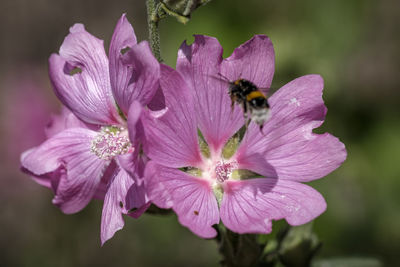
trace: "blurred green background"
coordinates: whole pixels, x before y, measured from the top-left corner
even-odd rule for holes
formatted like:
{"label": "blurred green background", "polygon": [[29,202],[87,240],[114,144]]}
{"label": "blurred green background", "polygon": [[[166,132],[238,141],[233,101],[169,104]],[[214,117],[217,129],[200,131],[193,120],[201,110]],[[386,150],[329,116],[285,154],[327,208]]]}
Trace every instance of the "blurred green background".
{"label": "blurred green background", "polygon": [[[184,39],[193,40],[192,34],[205,34],[217,37],[225,49],[224,56],[229,56],[233,49],[256,34],[266,34],[272,39],[276,54],[276,68],[273,87],[279,87],[297,77],[312,73],[322,74],[325,81],[324,99],[329,111],[325,123],[317,132],[330,132],[346,144],[348,155],[346,162],[337,170],[325,178],[312,183],[327,199],[328,210],[314,222],[315,229],[323,243],[319,258],[343,256],[376,257],[387,266],[399,266],[400,236],[400,115],[399,101],[400,91],[400,22],[399,18],[400,2],[396,0],[340,0],[332,1],[310,0],[264,0],[215,0],[196,11],[187,25],[180,24],[172,17],[160,23],[162,55],[168,65],[175,66],[177,49]],[[147,38],[145,1],[63,0],[1,0],[0,5],[0,121],[0,144],[4,153],[0,153],[0,266],[217,266],[219,258],[215,241],[200,239],[178,224],[175,216],[161,217],[145,215],[138,220],[127,219],[125,228],[101,248],[99,234],[101,203],[94,200],[82,213],[66,216],[51,204],[52,193],[19,172],[19,154],[24,150],[40,143],[44,137],[42,132],[51,112],[58,113],[59,103],[53,94],[47,75],[47,59],[51,53],[57,52],[70,26],[77,22],[84,23],[88,31],[105,40],[106,50],[116,22],[122,13],[126,11],[140,41]]]}

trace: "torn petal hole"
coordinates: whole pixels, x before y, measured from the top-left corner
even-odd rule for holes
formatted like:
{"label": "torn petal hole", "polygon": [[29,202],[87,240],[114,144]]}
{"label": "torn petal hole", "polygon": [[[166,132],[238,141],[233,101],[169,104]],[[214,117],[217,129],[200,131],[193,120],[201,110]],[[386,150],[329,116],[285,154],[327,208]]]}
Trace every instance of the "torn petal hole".
{"label": "torn petal hole", "polygon": [[73,68],[69,73],[71,76],[76,75],[74,74],[82,73],[82,69],[77,67]]}
{"label": "torn petal hole", "polygon": [[201,177],[202,173],[201,169],[195,168],[196,167],[187,166],[189,167],[185,167],[179,168],[179,170],[189,174],[193,176]]}
{"label": "torn petal hole", "polygon": [[83,68],[79,66],[75,66],[70,64],[71,63],[66,62],[64,66],[64,73],[69,75],[72,76],[76,74],[78,74],[82,73],[82,70]]}
{"label": "torn petal hole", "polygon": [[122,49],[121,48],[120,53],[123,55],[131,49],[130,47],[126,47]]}

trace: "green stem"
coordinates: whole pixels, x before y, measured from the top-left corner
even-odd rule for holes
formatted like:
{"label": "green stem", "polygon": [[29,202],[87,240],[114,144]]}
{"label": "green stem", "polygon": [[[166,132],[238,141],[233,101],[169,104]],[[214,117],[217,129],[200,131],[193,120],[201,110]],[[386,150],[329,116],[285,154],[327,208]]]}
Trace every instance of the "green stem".
{"label": "green stem", "polygon": [[257,235],[253,234],[242,234],[242,235],[234,233],[227,229],[222,225],[217,225],[218,235],[215,239],[219,246],[219,251],[222,257],[221,266],[226,267],[247,267],[256,266],[260,263],[260,259],[263,250],[263,246],[258,244],[257,239]]}
{"label": "green stem", "polygon": [[158,0],[147,0],[146,4],[147,8],[148,24],[149,33],[150,45],[153,53],[156,58],[159,62],[163,61],[161,57],[160,46],[160,41],[158,25],[160,18],[158,13],[160,4]]}

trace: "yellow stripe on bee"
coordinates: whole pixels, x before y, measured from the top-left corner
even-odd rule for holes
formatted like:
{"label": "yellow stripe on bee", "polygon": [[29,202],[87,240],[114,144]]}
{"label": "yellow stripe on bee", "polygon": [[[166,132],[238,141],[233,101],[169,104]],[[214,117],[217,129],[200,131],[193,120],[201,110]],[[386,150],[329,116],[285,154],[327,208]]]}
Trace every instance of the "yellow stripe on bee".
{"label": "yellow stripe on bee", "polygon": [[252,92],[246,96],[247,101],[250,101],[255,98],[259,97],[266,98],[263,94],[262,92],[258,91],[254,91]]}

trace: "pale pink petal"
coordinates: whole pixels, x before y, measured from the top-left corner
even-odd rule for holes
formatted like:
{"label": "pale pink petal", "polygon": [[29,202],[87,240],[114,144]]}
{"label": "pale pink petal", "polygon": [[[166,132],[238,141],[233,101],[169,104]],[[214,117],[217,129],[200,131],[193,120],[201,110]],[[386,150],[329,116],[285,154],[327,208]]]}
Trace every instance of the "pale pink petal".
{"label": "pale pink petal", "polygon": [[41,175],[53,171],[63,164],[65,157],[71,157],[79,153],[90,152],[90,140],[96,136],[96,132],[90,130],[79,128],[72,128],[61,132],[58,134],[47,140],[38,147],[22,154],[21,159],[22,166],[37,175]]}
{"label": "pale pink petal", "polygon": [[107,192],[104,200],[101,227],[101,239],[102,245],[115,234],[115,232],[123,228],[124,224],[122,214],[126,214],[134,218],[140,217],[147,209],[151,204],[147,198],[146,191],[143,179],[144,169],[144,161],[138,152],[117,156],[116,159],[118,166],[108,185]]}
{"label": "pale pink petal", "polygon": [[111,180],[115,175],[115,174],[119,167],[116,163],[115,161],[111,161],[105,172],[96,190],[96,192],[93,197],[95,199],[104,200],[106,194],[108,189],[108,186]]}
{"label": "pale pink petal", "polygon": [[169,193],[165,183],[160,182],[161,177],[158,172],[159,167],[160,166],[153,161],[149,161],[146,165],[144,177],[144,180],[147,191],[147,194],[151,202],[161,208],[165,209],[169,209],[173,207],[172,195]]}
{"label": "pale pink petal", "polygon": [[[66,175],[66,170],[64,165],[62,165],[54,171],[40,175],[36,175],[36,174],[23,167],[22,166],[22,171],[30,175],[33,180],[41,185],[46,187],[52,189],[54,193],[57,193],[59,182],[62,177]],[[110,164],[104,174],[101,180],[100,184],[99,184],[93,197],[94,198],[103,200],[107,189],[107,184],[111,174],[115,171],[115,164]],[[21,162],[23,162],[26,155],[38,148],[36,147],[24,152],[21,156]],[[73,114],[70,111],[69,114]],[[64,127],[65,125],[61,126]]]}
{"label": "pale pink petal", "polygon": [[118,63],[120,66],[117,73],[116,83],[113,87],[113,94],[121,110],[127,115],[130,105],[134,100],[138,101],[143,105],[148,104],[155,94],[159,86],[160,69],[160,65],[156,59],[155,59],[147,42],[144,41],[130,48],[124,55],[120,55],[120,59]]}
{"label": "pale pink petal", "polygon": [[[50,189],[52,189],[52,183],[53,173],[48,173],[40,175],[37,175],[24,167],[25,166],[21,166],[21,171],[31,176],[32,179],[37,183],[41,185]],[[26,157],[37,149],[37,147],[35,147],[28,150],[27,150],[22,153],[20,158],[20,162],[24,162]],[[58,169],[54,171],[54,172],[58,172]],[[60,166],[59,170],[61,168]]]}
{"label": "pale pink petal", "polygon": [[51,119],[45,129],[45,133],[47,137],[48,138],[49,138],[57,134],[66,129],[71,128],[89,128],[89,126],[85,123],[77,118],[73,113],[64,106],[63,105],[61,112],[61,114],[57,115],[53,114],[51,115]]}
{"label": "pale pink petal", "polygon": [[131,103],[135,100],[145,105],[149,103],[155,92],[158,87],[159,71],[159,64],[152,54],[147,42],[142,42],[137,45],[136,37],[133,28],[126,18],[124,13],[118,23],[115,29],[110,46],[110,76],[113,94],[120,108],[127,115]]}
{"label": "pale pink petal", "polygon": [[75,24],[70,30],[70,34],[65,38],[60,50],[60,55],[52,54],[49,60],[49,75],[56,94],[64,105],[68,107],[75,115],[86,122],[96,124],[110,124],[117,123],[118,114],[116,108],[112,95],[110,83],[108,60],[103,47],[103,41],[98,39],[85,31],[84,26],[80,24]]}
{"label": "pale pink petal", "polygon": [[77,156],[75,160],[68,161],[67,172],[65,179],[60,179],[56,194],[53,200],[53,204],[58,205],[63,212],[68,214],[77,212],[84,208],[97,193],[97,190],[101,181],[101,178],[107,167],[106,162],[85,154],[86,158],[81,158]]}
{"label": "pale pink petal", "polygon": [[[127,119],[128,129],[129,139],[130,137],[131,143],[135,146],[138,142],[138,140],[137,140],[142,133],[142,126],[139,120],[142,114],[143,110],[143,107],[137,100],[133,101],[129,108]],[[139,148],[134,148],[137,149]]]}
{"label": "pale pink petal", "polygon": [[127,193],[126,198],[126,214],[132,217],[137,219],[138,218],[146,211],[151,204],[147,196],[147,191],[145,187],[145,184],[143,179],[138,180],[140,181],[134,183],[130,188]]}
{"label": "pale pink petal", "polygon": [[45,175],[37,176],[33,175],[31,173],[24,171],[25,172],[29,174],[31,174],[31,177],[35,182],[42,186],[49,188],[51,188],[51,182],[52,180],[50,175]]}
{"label": "pale pink petal", "polygon": [[235,106],[233,112],[231,109],[231,101],[229,95],[229,83],[220,79],[220,69],[222,58],[222,48],[217,40],[211,37],[199,35],[195,35],[195,40],[193,44],[189,46],[185,43],[182,44],[178,54],[177,65],[177,69],[189,84],[192,90],[196,100],[195,104],[199,127],[212,152],[220,150],[228,139],[244,124],[243,113],[240,107]]}
{"label": "pale pink petal", "polygon": [[115,232],[123,228],[124,222],[122,215],[124,213],[126,213],[126,195],[128,191],[134,182],[133,178],[123,169],[119,168],[116,172],[114,177],[110,181],[107,192],[105,196],[103,207],[101,223],[101,243],[102,245],[115,234]]}
{"label": "pale pink petal", "polygon": [[[111,41],[109,50],[110,70],[110,81],[114,96],[117,96],[117,101],[120,107],[123,103],[123,99],[120,100],[118,96],[122,94],[124,93],[125,89],[127,89],[129,80],[131,79],[132,74],[132,70],[123,64],[121,58],[123,54],[133,47],[137,43],[135,34],[133,28],[127,19],[124,13],[119,20],[114,31]],[[124,106],[123,110],[127,111],[127,107]]]}
{"label": "pale pink petal", "polygon": [[145,136],[144,148],[147,155],[152,159],[161,164],[172,167],[200,166],[202,161],[197,136],[197,125],[194,110],[194,103],[186,84],[178,72],[162,64],[161,71],[161,86],[164,93],[166,104],[166,108],[159,111],[147,111],[142,119]]}
{"label": "pale pink petal", "polygon": [[267,233],[271,232],[271,220],[285,219],[291,225],[299,225],[304,224],[314,219],[326,210],[326,203],[322,196],[314,189],[306,185],[300,183],[278,179],[264,178],[253,179],[240,181],[228,181],[224,187],[224,194],[220,209],[221,219],[225,226],[231,230],[240,234],[249,233]]}
{"label": "pale pink petal", "polygon": [[[151,163],[152,173],[153,177],[147,177],[151,182],[149,183],[158,183],[150,185],[151,188],[158,187],[160,183],[164,187],[172,202],[172,207],[178,216],[179,222],[183,225],[187,227],[193,232],[203,238],[210,238],[215,237],[217,233],[212,226],[219,223],[219,215],[217,202],[212,190],[210,182],[204,179],[192,176],[184,172],[177,169],[170,168]],[[164,202],[164,193],[160,195],[155,194],[153,190],[149,196],[152,201],[156,204],[158,203],[158,198],[161,198]]]}
{"label": "pale pink petal", "polygon": [[238,159],[238,169],[252,170],[254,172],[263,176],[270,178],[276,178],[277,174],[274,167],[270,164],[267,161],[263,155],[256,153],[252,153],[254,154],[251,154],[246,157],[242,157]]}
{"label": "pale pink petal", "polygon": [[126,172],[130,175],[134,182],[126,194],[126,201],[124,206],[125,210],[124,213],[125,213],[132,217],[137,218],[147,209],[150,204],[146,194],[146,190],[144,182],[144,171],[147,160],[146,156],[141,153],[139,149],[135,149],[132,153],[121,155],[116,158],[119,166]]}
{"label": "pale pink petal", "polygon": [[152,99],[148,105],[148,107],[152,110],[157,111],[155,110],[160,110],[165,108],[165,98],[163,93],[160,87],[156,92]]}
{"label": "pale pink petal", "polygon": [[[52,189],[54,193],[57,193],[59,183],[60,179],[66,179],[61,177],[66,177],[67,172],[64,165],[62,165],[54,171],[40,175],[35,175],[34,173],[23,167],[21,168],[23,172],[29,174],[33,180],[39,184],[48,188]],[[107,185],[110,178],[115,169],[115,164],[112,162],[107,168],[99,184],[96,189],[96,191],[93,198],[103,200],[107,189]],[[21,156],[21,162],[23,161],[22,158],[26,157],[27,154],[37,149],[38,148],[33,148],[24,152]]]}
{"label": "pale pink petal", "polygon": [[102,177],[110,161],[105,161],[99,158],[90,151],[91,140],[97,133],[90,130],[79,128],[72,128],[61,132],[46,141],[40,146],[26,155],[22,156],[21,161],[23,167],[34,174],[39,176],[56,171],[61,165],[65,170],[65,174],[60,180],[57,186],[56,193],[53,203],[60,207],[64,213],[72,213],[77,212],[86,206],[95,194]]}
{"label": "pale pink petal", "polygon": [[268,37],[264,35],[256,35],[251,39],[234,50],[234,51],[230,57],[223,60],[221,68],[221,74],[223,75],[231,81],[234,81],[241,78],[253,82],[257,87],[266,89],[270,87],[273,77],[275,60],[274,51],[272,43]]}
{"label": "pale pink petal", "polygon": [[298,181],[309,181],[323,177],[340,166],[346,157],[345,147],[338,139],[328,134],[319,135],[312,132],[313,129],[321,125],[325,117],[326,111],[322,98],[323,80],[319,75],[307,75],[299,78],[287,84],[268,99],[271,106],[271,117],[261,132],[257,124],[251,124],[235,156],[238,162],[247,162],[255,154],[263,155],[268,163],[273,167],[280,178]]}

